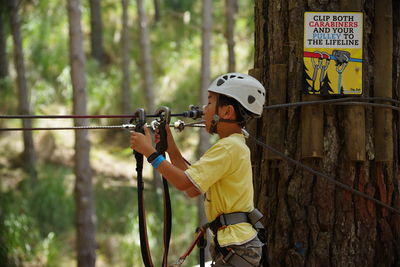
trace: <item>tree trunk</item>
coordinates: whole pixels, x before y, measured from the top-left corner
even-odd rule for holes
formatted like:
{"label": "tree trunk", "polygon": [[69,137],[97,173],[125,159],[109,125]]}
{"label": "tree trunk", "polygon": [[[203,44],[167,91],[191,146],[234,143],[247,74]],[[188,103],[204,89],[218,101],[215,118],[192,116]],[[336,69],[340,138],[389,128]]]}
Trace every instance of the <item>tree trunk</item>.
{"label": "tree trunk", "polygon": [[[138,67],[141,69],[143,81],[143,89],[145,96],[146,103],[147,107],[146,112],[155,112],[155,99],[153,85],[153,74],[151,58],[151,47],[150,42],[146,15],[143,3],[143,0],[137,0],[137,6],[139,29],[139,33],[141,56],[141,65]],[[162,182],[161,178],[159,174],[156,170],[153,170],[153,180],[155,188],[162,188]]]}
{"label": "tree trunk", "polygon": [[[210,83],[211,63],[210,65],[211,55],[212,17],[212,0],[203,0],[202,11],[202,35],[201,58],[201,78],[200,83],[199,102],[205,105],[208,101],[208,92],[207,90]],[[209,135],[205,130],[201,130],[199,135],[199,142],[197,150],[197,154],[199,157],[204,154],[209,147],[210,146]],[[202,199],[199,199],[198,203],[198,207],[199,225],[204,225],[207,221],[204,209],[204,204]],[[205,251],[205,255],[206,259],[210,259],[209,250],[208,252],[208,245]]]}
{"label": "tree trunk", "polygon": [[91,36],[91,46],[92,56],[99,62],[100,66],[104,67],[105,63],[104,56],[103,44],[102,33],[102,22],[101,9],[100,0],[91,0],[89,1],[90,5],[90,15],[91,33],[90,38]]}
{"label": "tree trunk", "polygon": [[[30,98],[30,92],[28,88],[25,73],[24,58],[22,42],[22,39],[20,31],[20,19],[18,13],[18,5],[16,0],[11,0],[9,3],[11,8],[10,17],[10,22],[14,45],[14,62],[16,70],[17,76],[18,93],[19,111],[21,115],[31,115]],[[23,157],[24,167],[33,177],[36,176],[35,164],[36,160],[32,132],[28,131],[24,131],[23,134],[24,148]],[[30,128],[32,127],[31,120],[23,119],[22,121],[23,127]]]}
{"label": "tree trunk", "polygon": [[[75,189],[76,223],[76,233],[77,265],[84,267],[95,266],[96,255],[95,254],[96,245],[95,240],[95,220],[94,205],[92,187],[92,176],[89,157],[90,155],[90,142],[87,130],[80,130],[75,132],[75,159],[74,157],[76,181],[75,179]],[[86,93],[85,66],[85,57],[83,49],[83,36],[81,28],[81,4],[80,0],[68,0],[69,36],[71,73],[71,77],[73,89],[73,113],[76,115],[87,115],[86,106],[87,98]],[[87,119],[75,119],[75,126],[88,125]]]}
{"label": "tree trunk", "polygon": [[[212,25],[212,0],[203,0],[202,13],[202,36],[201,59],[201,75],[200,86],[199,103],[206,104],[208,100],[208,92],[207,90],[210,83],[210,65],[211,47]],[[209,147],[209,134],[205,131],[200,131],[200,139],[198,149],[198,155],[202,155]]]}
{"label": "tree trunk", "polygon": [[143,82],[143,88],[146,99],[147,111],[151,112],[155,112],[155,102],[153,86],[153,73],[151,59],[151,49],[148,30],[147,19],[144,8],[143,4],[143,0],[137,0],[137,6],[139,29],[139,33],[141,56],[141,64],[140,68],[142,72]]}
{"label": "tree trunk", "polygon": [[130,67],[129,69],[130,61],[129,33],[128,20],[128,0],[122,0],[122,31],[121,35],[122,57],[121,55],[122,61],[122,71],[123,75],[122,88],[122,110],[123,114],[128,114],[132,113],[131,97],[130,76]]}
{"label": "tree trunk", "polygon": [[161,18],[160,5],[160,1],[158,0],[153,0],[154,4],[154,13],[155,11],[154,16],[155,22],[159,22]]}
{"label": "tree trunk", "polygon": [[226,34],[225,32],[227,42],[228,54],[228,72],[235,72],[236,68],[235,54],[234,50],[235,46],[234,34],[235,22],[235,17],[237,6],[237,0],[225,0],[225,7],[226,29]]}
{"label": "tree trunk", "polygon": [[5,28],[6,22],[7,8],[6,10],[5,0],[0,0],[0,79],[2,79],[8,76],[8,64],[6,40],[6,33]]}
{"label": "tree trunk", "polygon": [[[268,232],[268,257],[271,266],[400,266],[400,217],[377,204],[336,187],[330,182],[288,162],[250,142],[252,154],[256,206],[266,215],[264,222]],[[307,165],[324,173],[395,208],[400,209],[399,184],[399,115],[388,109],[353,106],[346,108],[338,106],[321,105],[307,107],[265,111],[264,116],[249,127],[253,135]],[[363,80],[364,96],[385,96],[399,99],[399,70],[392,67],[392,61],[397,62],[399,54],[399,20],[397,15],[392,21],[393,14],[399,14],[399,4],[391,1],[354,1],[346,0],[334,1],[256,0],[255,5],[255,64],[250,73],[260,79],[267,88],[266,105],[309,100],[309,96],[301,95],[303,87],[303,20],[305,11],[362,11],[364,15]],[[322,144],[320,153],[305,155],[305,150],[316,140]],[[305,125],[310,125],[314,139],[305,139]],[[396,29],[393,41],[391,29]],[[356,137],[359,142],[352,142]]]}

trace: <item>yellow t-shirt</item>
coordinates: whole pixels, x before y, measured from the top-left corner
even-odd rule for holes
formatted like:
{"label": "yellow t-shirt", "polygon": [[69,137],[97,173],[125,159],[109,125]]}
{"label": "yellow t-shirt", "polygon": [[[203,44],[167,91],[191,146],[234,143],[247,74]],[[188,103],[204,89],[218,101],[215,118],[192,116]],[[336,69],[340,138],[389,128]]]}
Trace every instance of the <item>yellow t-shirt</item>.
{"label": "yellow t-shirt", "polygon": [[[205,196],[204,202],[206,215],[209,222],[213,221],[216,217],[223,213],[242,212],[249,212],[254,209],[253,198],[253,193],[252,172],[250,158],[250,152],[245,142],[245,137],[241,134],[233,134],[225,138],[219,140],[195,163],[188,168],[185,172],[188,177],[192,182]],[[218,241],[220,246],[239,245],[246,243],[256,236],[256,232],[250,223],[240,223],[232,225],[218,231]]]}

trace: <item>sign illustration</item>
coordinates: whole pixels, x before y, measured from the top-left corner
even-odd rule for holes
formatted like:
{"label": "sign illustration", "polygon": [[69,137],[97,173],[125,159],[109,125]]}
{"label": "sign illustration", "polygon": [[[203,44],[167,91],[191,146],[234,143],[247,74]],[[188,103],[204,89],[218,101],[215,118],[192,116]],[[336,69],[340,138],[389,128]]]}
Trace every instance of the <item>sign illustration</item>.
{"label": "sign illustration", "polygon": [[363,31],[363,12],[305,12],[304,17],[304,50],[303,54],[305,85],[304,92],[308,94],[335,95],[362,95],[362,53]]}

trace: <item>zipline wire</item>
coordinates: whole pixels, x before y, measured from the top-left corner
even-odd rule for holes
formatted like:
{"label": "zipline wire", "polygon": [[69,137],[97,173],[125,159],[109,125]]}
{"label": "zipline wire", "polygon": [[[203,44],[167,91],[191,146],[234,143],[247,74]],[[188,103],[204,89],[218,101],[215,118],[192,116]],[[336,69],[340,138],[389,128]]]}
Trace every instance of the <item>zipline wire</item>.
{"label": "zipline wire", "polygon": [[[383,108],[390,108],[397,111],[400,111],[400,107],[386,104],[359,102],[362,101],[377,101],[390,102],[394,104],[400,104],[400,101],[394,99],[382,97],[350,97],[345,98],[322,100],[297,102],[265,106],[264,109],[268,110],[275,109],[296,107],[308,105],[326,104],[339,105],[361,105],[378,107]],[[397,209],[389,205],[366,194],[338,181],[332,177],[316,170],[290,157],[270,146],[264,143],[252,136],[247,134],[249,138],[262,147],[267,149],[280,156],[286,160],[316,175],[324,178],[341,188],[371,201],[400,215],[400,210]],[[32,119],[41,118],[46,119],[65,118],[134,118],[134,115],[38,115],[0,115],[0,119]],[[68,130],[91,129],[130,129],[129,127],[122,125],[117,125],[113,126],[86,126],[64,127],[31,128],[0,128],[0,131],[47,130]],[[185,126],[194,127],[204,127],[204,125],[197,124],[195,122]],[[171,114],[171,116],[185,116],[185,113],[180,113],[178,114]],[[159,115],[148,115],[145,117],[159,117]]]}
{"label": "zipline wire", "polygon": [[[362,101],[376,101],[389,102],[400,105],[400,101],[391,98],[379,97],[345,97],[347,98],[327,99],[323,100],[307,101],[296,102],[279,104],[269,105],[264,107],[264,109],[269,110],[274,109],[296,107],[308,105],[326,104],[347,105],[358,105],[373,106],[385,108],[390,108],[396,110],[400,110],[400,108],[392,105],[361,102]],[[0,115],[0,119],[75,119],[86,118],[90,119],[111,118],[135,118],[134,115],[121,114],[119,115]],[[169,116],[176,117],[187,117],[187,112],[172,114]],[[155,118],[160,116],[152,113],[152,115],[146,115],[147,118]],[[350,103],[352,104],[345,104]]]}

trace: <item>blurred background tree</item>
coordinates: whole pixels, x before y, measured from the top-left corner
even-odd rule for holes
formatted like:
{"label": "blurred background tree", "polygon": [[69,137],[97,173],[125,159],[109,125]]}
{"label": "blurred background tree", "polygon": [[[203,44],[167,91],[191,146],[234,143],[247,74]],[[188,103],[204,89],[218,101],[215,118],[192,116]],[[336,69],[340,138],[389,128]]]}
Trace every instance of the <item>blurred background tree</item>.
{"label": "blurred background tree", "polygon": [[[109,0],[95,1],[82,1],[82,16],[83,50],[86,58],[85,73],[87,96],[87,114],[116,114],[133,112],[139,107],[147,107],[147,112],[152,113],[157,106],[168,105],[174,113],[188,110],[188,104],[204,105],[204,100],[200,100],[200,87],[206,87],[213,77],[228,70],[228,38],[226,14],[228,1],[222,0],[211,1],[213,7],[204,13],[202,1],[188,0],[145,1]],[[73,131],[57,132],[32,132],[32,143],[36,148],[36,160],[32,165],[37,169],[37,181],[33,183],[24,169],[26,162],[19,160],[24,148],[22,133],[0,133],[0,142],[0,261],[12,266],[72,266],[77,264],[75,248],[76,244],[74,217],[77,207],[73,198],[74,178],[74,144]],[[134,162],[128,139],[129,133],[121,131],[94,131],[90,133],[91,151],[90,156],[96,223],[96,264],[100,266],[142,266],[138,236]],[[24,61],[26,86],[31,95],[28,103],[33,114],[72,114],[73,85],[70,76],[68,14],[64,0],[34,0],[24,1],[14,0],[18,8],[21,49]],[[0,113],[5,114],[22,114],[19,107],[16,63],[8,59],[15,58],[18,46],[14,43],[11,19],[12,9],[7,5],[10,1],[0,0]],[[172,189],[173,229],[169,261],[174,261],[191,240],[198,221],[197,202]],[[254,7],[243,0],[237,0],[233,36],[235,41],[236,71],[247,73],[253,64]],[[156,266],[160,264],[162,229],[162,210],[159,206],[159,196],[155,190],[146,190],[147,211],[150,243]],[[181,133],[174,134],[185,157],[191,160],[196,160],[199,131],[188,129]],[[202,32],[203,15],[213,19],[208,32],[213,44],[202,52],[201,47],[204,40]],[[73,125],[71,120],[38,120],[33,122],[34,126]],[[150,87],[142,87],[146,77],[143,72],[146,60],[151,69]],[[152,189],[152,169],[147,166],[144,171],[147,189]],[[140,16],[147,17],[147,41],[141,41],[143,33],[141,29]],[[207,52],[209,60],[208,75],[203,75],[201,58]],[[111,120],[90,120],[91,124],[114,125],[123,121]],[[21,126],[18,120],[1,120],[1,127]],[[194,255],[187,260],[187,265],[198,263]],[[155,92],[146,98],[149,88]],[[143,9],[138,8],[137,2],[142,2]],[[149,54],[144,61],[145,52]],[[148,107],[149,100],[154,102]]]}

